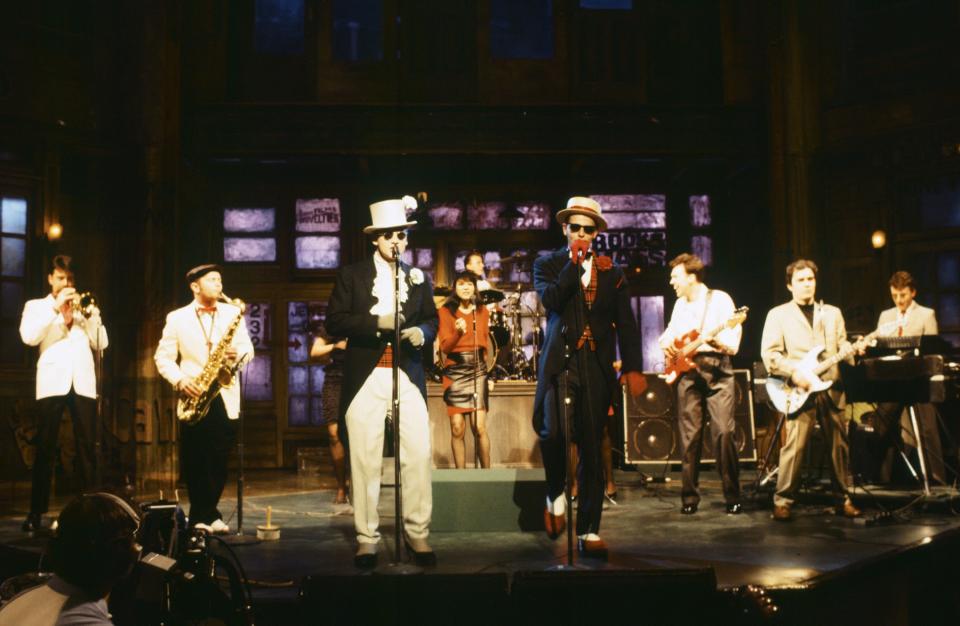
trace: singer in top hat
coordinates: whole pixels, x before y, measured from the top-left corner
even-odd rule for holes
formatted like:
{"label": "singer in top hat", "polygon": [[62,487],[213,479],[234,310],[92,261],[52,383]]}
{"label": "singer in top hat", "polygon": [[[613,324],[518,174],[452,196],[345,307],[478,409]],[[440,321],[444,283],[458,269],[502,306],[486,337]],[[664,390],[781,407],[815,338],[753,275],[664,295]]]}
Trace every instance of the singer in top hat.
{"label": "singer in top hat", "polygon": [[[417,223],[406,219],[405,206],[416,202],[411,198],[378,202],[370,205],[372,225],[365,228],[373,248],[371,256],[339,270],[327,310],[326,328],[330,335],[347,338],[340,415],[346,426],[358,547],[354,563],[360,567],[374,567],[377,561],[377,546],[380,540],[378,507],[380,490],[385,418],[390,411],[393,388],[392,371],[393,359],[399,359],[400,446],[404,539],[417,564],[428,565],[435,563],[435,556],[427,541],[432,508],[430,428],[426,402],[425,376],[421,347],[433,344],[437,330],[437,312],[429,279],[422,271],[399,261],[408,244],[407,229]],[[395,334],[395,269],[398,264],[400,275],[400,346],[392,345]]]}

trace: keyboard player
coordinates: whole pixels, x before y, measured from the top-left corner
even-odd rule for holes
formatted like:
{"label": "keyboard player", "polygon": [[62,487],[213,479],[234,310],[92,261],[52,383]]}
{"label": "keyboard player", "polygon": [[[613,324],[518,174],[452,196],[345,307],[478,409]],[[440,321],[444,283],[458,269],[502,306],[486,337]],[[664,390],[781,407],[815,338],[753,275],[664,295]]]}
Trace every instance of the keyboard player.
{"label": "keyboard player", "polygon": [[[916,303],[915,298],[917,293],[914,278],[907,271],[896,271],[889,280],[890,294],[895,306],[885,310],[879,315],[878,328],[892,328],[892,336],[938,335],[938,327],[934,310]],[[892,461],[892,448],[900,437],[902,417],[906,404],[894,402],[882,402],[877,405],[876,433],[880,436],[879,478],[884,484],[890,481]],[[924,447],[930,482],[945,484],[945,469],[935,407],[928,403],[914,405]],[[909,432],[909,419],[906,423]]]}

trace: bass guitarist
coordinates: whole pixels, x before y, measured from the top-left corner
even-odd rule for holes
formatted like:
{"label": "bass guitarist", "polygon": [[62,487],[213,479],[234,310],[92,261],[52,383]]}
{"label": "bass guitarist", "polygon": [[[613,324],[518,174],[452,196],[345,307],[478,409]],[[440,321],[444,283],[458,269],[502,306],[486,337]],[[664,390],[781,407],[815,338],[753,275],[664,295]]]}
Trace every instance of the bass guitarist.
{"label": "bass guitarist", "polygon": [[[682,374],[677,382],[679,414],[679,427],[682,449],[682,514],[690,515],[696,513],[700,499],[698,488],[699,466],[702,454],[704,426],[703,412],[705,406],[710,418],[710,432],[722,483],[727,514],[739,514],[741,510],[737,452],[735,441],[735,380],[730,357],[738,352],[742,331],[738,323],[722,330],[713,337],[702,343],[692,358],[695,367]],[[671,261],[670,283],[677,296],[669,324],[659,341],[668,363],[679,356],[691,332],[721,326],[736,313],[734,302],[726,292],[708,288],[703,282],[704,264],[698,256],[684,252]]]}
{"label": "bass guitarist", "polygon": [[[793,299],[774,308],[768,313],[762,334],[761,355],[769,374],[782,378],[801,390],[808,391],[822,386],[823,382],[839,380],[839,369],[835,363],[818,377],[811,368],[801,364],[809,352],[822,349],[824,357],[828,358],[844,353],[850,353],[845,359],[852,363],[853,351],[847,339],[844,319],[839,308],[815,301],[818,268],[812,260],[798,259],[786,266],[786,282]],[[846,401],[839,384],[833,384],[828,389],[810,394],[798,409],[788,408],[789,417],[785,424],[786,442],[780,452],[778,481],[774,499],[773,519],[786,522],[792,518],[791,509],[800,481],[800,472],[804,449],[817,420],[831,448],[831,463],[835,484],[840,491],[836,513],[848,517],[856,517],[862,514],[850,499],[848,471],[849,455],[846,427],[842,412]]]}

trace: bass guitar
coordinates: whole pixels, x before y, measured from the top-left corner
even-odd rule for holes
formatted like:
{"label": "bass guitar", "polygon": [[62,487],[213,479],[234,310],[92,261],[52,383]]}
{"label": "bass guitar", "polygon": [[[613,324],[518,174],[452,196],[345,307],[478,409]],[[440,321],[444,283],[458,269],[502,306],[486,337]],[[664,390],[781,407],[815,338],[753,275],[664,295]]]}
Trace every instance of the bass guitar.
{"label": "bass guitar", "polygon": [[708,332],[701,335],[697,329],[692,330],[674,340],[674,346],[680,350],[674,357],[667,357],[665,365],[665,374],[663,378],[668,384],[672,384],[684,373],[697,367],[691,358],[702,344],[715,338],[719,333],[728,328],[733,328],[743,323],[746,319],[749,308],[744,306],[736,309],[733,315],[726,321]]}

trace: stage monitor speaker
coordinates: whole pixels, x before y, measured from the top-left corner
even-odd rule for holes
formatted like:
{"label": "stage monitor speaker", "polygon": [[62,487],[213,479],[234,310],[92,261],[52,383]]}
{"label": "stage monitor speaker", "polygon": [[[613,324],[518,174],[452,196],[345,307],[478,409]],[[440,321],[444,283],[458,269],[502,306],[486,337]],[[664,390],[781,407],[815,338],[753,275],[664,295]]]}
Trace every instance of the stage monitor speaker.
{"label": "stage monitor speaker", "polygon": [[465,625],[488,626],[501,623],[509,608],[508,581],[506,572],[461,574],[381,575],[376,571],[371,575],[316,575],[304,577],[299,594],[303,624],[334,625],[376,624],[380,626],[413,624],[422,625]]}
{"label": "stage monitor speaker", "polygon": [[686,569],[638,570],[628,569],[521,571],[515,573],[511,589],[512,613],[516,624],[548,624],[552,625],[610,623],[701,626],[716,621],[721,609],[715,574],[711,567]]}
{"label": "stage monitor speaker", "polygon": [[[662,465],[681,462],[681,446],[678,425],[677,390],[675,385],[669,385],[655,373],[644,373],[648,385],[644,394],[635,403],[626,393],[624,399],[624,462],[631,465]],[[745,369],[738,369],[733,371],[735,376],[735,418],[736,424],[735,439],[739,461],[756,461],[755,427],[751,373]],[[710,422],[705,414],[702,463],[713,463],[717,460],[713,449],[714,439],[710,435]]]}

